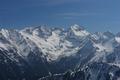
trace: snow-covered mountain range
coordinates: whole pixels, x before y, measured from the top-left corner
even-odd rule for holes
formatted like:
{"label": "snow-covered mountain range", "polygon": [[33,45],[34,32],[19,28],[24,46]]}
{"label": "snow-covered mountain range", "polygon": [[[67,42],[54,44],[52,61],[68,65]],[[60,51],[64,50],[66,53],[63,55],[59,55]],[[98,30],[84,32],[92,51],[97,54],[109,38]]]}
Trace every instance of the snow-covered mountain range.
{"label": "snow-covered mountain range", "polygon": [[[31,27],[30,27],[20,30],[1,29],[0,32],[0,80],[39,80],[37,79],[44,80],[51,80],[51,75],[53,79],[54,80],[120,80],[120,33],[116,34],[116,35],[108,31],[106,32],[101,32],[91,33],[87,31],[82,27],[78,26],[80,25],[75,24],[68,29],[66,30],[62,28],[49,28],[45,26]],[[66,73],[65,72],[69,70],[72,70],[66,75],[70,77],[65,77]],[[50,77],[45,77],[45,76],[49,76]]]}

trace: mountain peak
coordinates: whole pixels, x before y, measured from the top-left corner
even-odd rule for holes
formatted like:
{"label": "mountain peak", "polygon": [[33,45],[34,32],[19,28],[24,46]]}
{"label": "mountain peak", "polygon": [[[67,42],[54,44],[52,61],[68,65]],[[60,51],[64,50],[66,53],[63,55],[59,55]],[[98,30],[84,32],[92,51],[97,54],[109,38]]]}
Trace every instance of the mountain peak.
{"label": "mountain peak", "polygon": [[109,38],[111,38],[115,37],[115,35],[109,31],[105,31],[107,32],[102,33]]}
{"label": "mountain peak", "polygon": [[73,29],[76,30],[83,30],[85,29],[77,24],[73,24],[75,25],[71,26],[72,31]]}
{"label": "mountain peak", "polygon": [[118,37],[120,37],[120,32],[119,32],[115,35]]}
{"label": "mountain peak", "polygon": [[75,36],[84,37],[90,34],[90,33],[85,30],[84,29],[84,28],[76,24],[75,23],[72,27],[71,25],[71,31]]}

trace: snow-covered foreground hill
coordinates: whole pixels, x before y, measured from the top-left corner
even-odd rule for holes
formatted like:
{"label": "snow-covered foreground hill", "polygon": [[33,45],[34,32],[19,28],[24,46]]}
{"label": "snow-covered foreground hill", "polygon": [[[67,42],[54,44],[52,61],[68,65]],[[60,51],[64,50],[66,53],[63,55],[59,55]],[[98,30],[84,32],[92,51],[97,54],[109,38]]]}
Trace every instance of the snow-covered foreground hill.
{"label": "snow-covered foreground hill", "polygon": [[60,28],[47,28],[46,26],[32,27],[26,28],[22,30],[13,30],[1,29],[0,32],[0,80],[120,80],[120,33],[119,33],[115,35],[109,31],[105,32],[101,32],[91,33],[87,31],[83,28],[78,25],[75,24],[68,29],[67,30]]}

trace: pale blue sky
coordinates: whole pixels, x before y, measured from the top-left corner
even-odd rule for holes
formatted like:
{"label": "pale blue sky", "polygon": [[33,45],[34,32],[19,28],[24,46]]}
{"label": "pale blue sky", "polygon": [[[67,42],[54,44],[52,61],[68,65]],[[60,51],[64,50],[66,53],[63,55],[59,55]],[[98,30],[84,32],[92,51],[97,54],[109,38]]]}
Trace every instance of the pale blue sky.
{"label": "pale blue sky", "polygon": [[114,32],[114,33],[119,32],[120,32],[120,0],[0,0],[0,22],[1,26],[0,27],[9,28],[23,28],[26,26],[36,26],[45,24],[50,26],[69,27],[69,25],[76,24],[78,24],[83,26],[88,29],[87,30],[92,32],[101,31],[106,31],[108,30]]}

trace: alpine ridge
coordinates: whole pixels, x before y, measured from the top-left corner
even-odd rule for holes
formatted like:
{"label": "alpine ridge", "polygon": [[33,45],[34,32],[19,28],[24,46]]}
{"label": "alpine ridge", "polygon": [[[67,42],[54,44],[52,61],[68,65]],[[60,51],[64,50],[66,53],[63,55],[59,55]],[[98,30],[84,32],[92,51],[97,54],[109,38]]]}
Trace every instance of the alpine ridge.
{"label": "alpine ridge", "polygon": [[120,80],[120,33],[116,34],[116,35],[108,31],[106,32],[99,32],[91,33],[86,30],[82,27],[78,26],[80,25],[75,24],[68,29],[66,30],[62,28],[48,28],[47,26],[29,27],[26,28],[21,30],[9,29],[0,29],[0,80]]}

